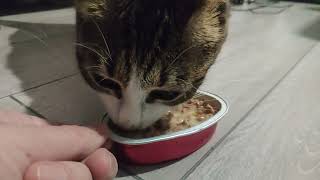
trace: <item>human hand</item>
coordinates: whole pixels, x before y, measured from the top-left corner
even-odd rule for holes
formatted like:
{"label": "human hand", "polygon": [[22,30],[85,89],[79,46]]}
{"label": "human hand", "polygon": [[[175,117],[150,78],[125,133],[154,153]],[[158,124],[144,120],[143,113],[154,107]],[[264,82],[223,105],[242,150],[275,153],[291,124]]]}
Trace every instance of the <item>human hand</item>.
{"label": "human hand", "polygon": [[74,126],[51,126],[43,120],[39,118],[15,112],[0,111],[0,175],[1,179],[12,180],[102,180],[111,179],[116,175],[118,168],[116,159],[109,151],[101,147],[107,139],[95,131],[89,128]]}

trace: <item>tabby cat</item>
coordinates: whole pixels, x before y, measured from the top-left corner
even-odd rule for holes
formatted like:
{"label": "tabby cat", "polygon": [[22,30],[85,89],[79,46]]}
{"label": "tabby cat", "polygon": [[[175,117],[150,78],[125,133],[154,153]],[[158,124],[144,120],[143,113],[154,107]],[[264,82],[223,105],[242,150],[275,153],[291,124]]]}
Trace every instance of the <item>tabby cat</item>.
{"label": "tabby cat", "polygon": [[76,0],[77,20],[77,44],[76,53],[80,69],[84,78],[90,86],[99,93],[113,122],[126,130],[143,129],[151,125],[171,107],[181,103],[191,98],[202,83],[208,70],[215,60],[226,38],[227,32],[227,22],[229,15],[227,0]]}

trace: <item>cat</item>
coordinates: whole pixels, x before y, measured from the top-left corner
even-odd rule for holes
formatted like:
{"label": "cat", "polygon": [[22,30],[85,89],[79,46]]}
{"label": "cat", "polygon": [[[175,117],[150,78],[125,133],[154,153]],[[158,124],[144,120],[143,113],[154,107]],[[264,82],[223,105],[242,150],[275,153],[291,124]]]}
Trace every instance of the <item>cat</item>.
{"label": "cat", "polygon": [[183,103],[194,95],[206,76],[208,70],[215,61],[227,36],[229,13],[229,3],[225,0],[76,0],[76,26],[77,32],[76,55],[80,69],[85,80],[91,87],[99,93],[105,105],[107,113],[114,123],[123,129],[130,130],[145,129],[153,124],[173,106]]}

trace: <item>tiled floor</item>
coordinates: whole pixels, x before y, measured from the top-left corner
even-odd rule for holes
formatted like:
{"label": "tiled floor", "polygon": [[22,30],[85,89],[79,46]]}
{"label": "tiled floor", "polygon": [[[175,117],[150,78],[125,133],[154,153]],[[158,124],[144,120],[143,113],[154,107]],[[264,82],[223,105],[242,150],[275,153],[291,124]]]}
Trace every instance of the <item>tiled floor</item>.
{"label": "tiled floor", "polygon": [[[320,69],[320,6],[304,4],[295,4],[290,8],[278,15],[254,14],[247,12],[232,12],[229,38],[216,64],[210,72],[205,83],[201,89],[217,94],[225,98],[230,103],[230,110],[228,114],[220,123],[216,136],[206,145],[198,151],[181,160],[160,165],[147,167],[131,166],[121,163],[121,171],[118,178],[122,179],[173,180],[180,179],[233,180],[237,179],[250,180],[318,180],[320,176],[320,106],[319,102],[320,80],[317,74]],[[78,123],[99,119],[104,111],[95,93],[85,85],[78,73],[75,61],[72,41],[74,40],[74,11],[69,9],[37,13],[0,17],[0,107],[30,113],[36,113],[51,120]]]}

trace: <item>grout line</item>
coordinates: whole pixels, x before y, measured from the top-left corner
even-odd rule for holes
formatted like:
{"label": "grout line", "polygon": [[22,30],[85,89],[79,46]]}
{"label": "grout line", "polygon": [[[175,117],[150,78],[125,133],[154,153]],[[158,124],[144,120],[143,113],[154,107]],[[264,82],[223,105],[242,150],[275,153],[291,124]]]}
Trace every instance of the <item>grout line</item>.
{"label": "grout line", "polygon": [[134,179],[139,180],[144,180],[144,179],[137,175],[132,174],[128,174],[131,175]]}
{"label": "grout line", "polygon": [[140,177],[131,173],[130,173],[124,168],[120,166],[119,165],[119,170],[123,171],[122,172],[130,177],[131,177],[137,180],[145,180]]}
{"label": "grout line", "polygon": [[119,165],[120,169],[126,173],[134,178],[134,179],[139,180],[145,180],[139,176],[128,169],[120,164]]}
{"label": "grout line", "polygon": [[2,97],[0,97],[0,100],[10,97],[10,95],[6,95]]}
{"label": "grout line", "polygon": [[181,180],[186,180],[198,167],[208,156],[210,156],[215,149],[232,133],[256,108],[257,107],[277,88],[280,83],[282,83],[285,78],[296,68],[311,51],[316,47],[318,43],[315,43],[296,63],[282,76],[272,88],[268,90],[266,94],[261,98],[258,101],[258,102],[253,105],[248,111],[224,136],[201,157],[184,175],[184,176],[179,179]]}
{"label": "grout line", "polygon": [[[19,13],[20,12],[16,13],[10,14],[12,13],[1,15],[0,16],[0,20],[9,18],[11,21],[14,18],[18,18],[18,20],[23,16],[37,15],[41,15],[45,13],[57,13],[61,11],[71,10],[75,9],[74,8],[73,4],[67,5],[69,4],[60,6],[58,4],[56,8],[48,9],[44,9],[37,11],[38,10],[32,11],[27,11]],[[43,20],[45,19],[41,19],[39,20]],[[60,16],[57,17],[60,18]]]}
{"label": "grout line", "polygon": [[77,75],[80,73],[78,72],[76,73],[75,73],[68,75],[62,77],[48,82],[42,84],[29,88],[22,90],[22,91],[11,94],[8,96],[13,96],[27,91],[41,87],[49,84],[57,82],[61,80],[76,76]]}
{"label": "grout line", "polygon": [[28,91],[34,89],[50,84],[67,78],[73,77],[79,74],[79,72],[78,72],[76,73],[75,73],[68,75],[62,77],[48,82],[32,87],[24,90],[20,92],[14,93],[12,95],[20,94],[20,93]]}
{"label": "grout line", "polygon": [[47,118],[40,113],[28,106],[16,98],[12,96],[9,96],[12,100],[16,102],[25,108],[29,111],[36,115],[37,116],[43,119],[45,119]]}
{"label": "grout line", "polygon": [[73,77],[79,74],[79,72],[75,73],[68,75],[62,77],[54,80],[52,80],[48,82],[38,85],[25,89],[21,91],[16,92],[11,94],[0,97],[0,100],[12,96],[22,93],[26,92],[30,90],[38,88],[49,84],[54,83],[58,81],[72,77]]}
{"label": "grout line", "polygon": [[38,88],[49,84],[57,82],[61,80],[76,76],[76,75],[80,73],[79,72],[75,73],[68,75],[62,77],[45,83],[29,88],[23,90],[18,92],[12,93],[12,94],[1,97],[0,96],[0,100],[7,98],[10,98],[15,101],[21,105],[25,107],[29,110],[37,115],[41,115],[38,117],[44,118],[44,116],[43,116],[23,103],[14,97],[14,95],[20,94],[21,93],[26,92],[30,90]]}

